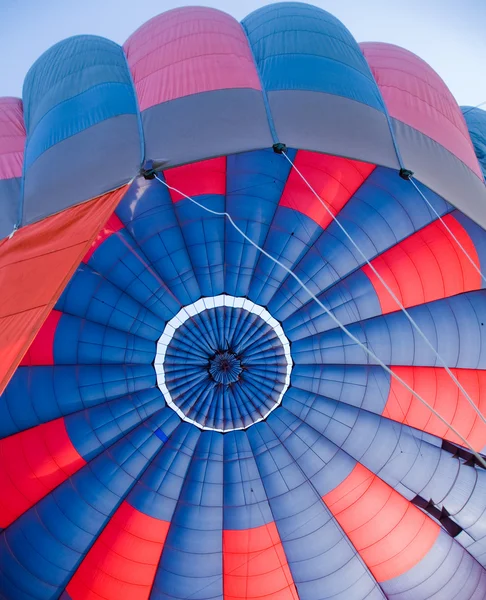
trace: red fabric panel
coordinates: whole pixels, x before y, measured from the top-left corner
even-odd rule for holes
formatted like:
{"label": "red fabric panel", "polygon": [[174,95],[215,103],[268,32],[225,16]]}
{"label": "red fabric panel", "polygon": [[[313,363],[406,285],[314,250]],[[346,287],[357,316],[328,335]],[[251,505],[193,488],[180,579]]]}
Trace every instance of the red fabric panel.
{"label": "red fabric panel", "polygon": [[53,309],[37,334],[27,352],[21,361],[20,366],[49,365],[54,365],[54,341],[56,328],[62,313]]}
{"label": "red fabric panel", "polygon": [[170,524],[141,513],[124,501],[117,510],[86,556],[66,588],[72,600],[148,600],[155,575]]}
{"label": "red fabric panel", "polygon": [[[164,172],[164,176],[167,184],[178,189],[182,192],[191,197],[209,194],[214,195],[225,195],[226,191],[226,157],[220,157],[173,168]],[[185,197],[173,191],[169,190],[173,202],[181,201]]]}
{"label": "red fabric panel", "polygon": [[91,246],[83,259],[83,263],[87,263],[93,254],[100,245],[109,237],[114,233],[122,229],[124,226],[123,224],[114,212],[110,217],[107,222],[102,228],[95,239],[92,243]]}
{"label": "red fabric panel", "polygon": [[66,430],[64,419],[61,418],[32,428],[0,440],[0,527],[6,527],[51,491],[86,464],[73,445]]}
{"label": "red fabric panel", "polygon": [[26,133],[23,118],[22,100],[15,98],[0,98],[0,180],[21,177],[22,173],[23,159]]}
{"label": "red fabric panel", "polygon": [[218,10],[205,7],[186,7],[175,9],[159,15],[140,27],[125,43],[124,48],[135,85],[141,111],[152,106],[185,96],[214,90],[242,88],[261,90],[261,84],[247,39],[242,27],[234,18]]}
{"label": "red fabric panel", "polygon": [[[430,405],[468,441],[475,450],[482,451],[486,444],[486,427],[457,386],[444,369],[432,367],[412,367],[392,366],[391,370],[400,377]],[[387,402],[383,411],[383,416],[411,426],[463,446],[465,444],[425,406],[402,385],[392,377]],[[482,414],[486,414],[486,371],[453,368],[451,370],[479,409]]]}
{"label": "red fabric panel", "polygon": [[0,332],[0,393],[2,393],[22,358],[94,239],[125,193],[128,186],[124,187],[20,229],[11,239],[4,240],[0,247]]}
{"label": "red fabric panel", "polygon": [[[307,180],[322,200],[335,216],[338,213],[376,167],[374,165],[334,156],[299,150],[295,159],[294,164]],[[296,171],[292,169],[289,176],[280,201],[280,205],[294,209],[306,215],[322,227],[326,228],[332,220],[326,209],[315,196]]]}
{"label": "red fabric panel", "polygon": [[332,491],[325,495],[323,499],[377,581],[382,582],[398,576],[408,571],[420,561],[429,551],[439,535],[440,526],[375,475],[358,463],[350,474]]}
{"label": "red fabric panel", "polygon": [[461,160],[482,179],[482,175],[462,113],[453,96],[442,79],[427,63],[411,52],[400,47],[391,44],[371,42],[359,44],[378,84],[390,116],[412,127],[436,141]]}
{"label": "red fabric panel", "polygon": [[[441,222],[437,220],[385,252],[375,259],[371,263],[397,297],[406,308],[469,291],[481,289],[481,277],[471,264],[466,256]],[[369,278],[378,296],[383,315],[401,309],[369,266],[365,265],[362,270]],[[443,220],[479,268],[479,259],[473,242],[464,228],[452,215],[446,215]]]}
{"label": "red fabric panel", "polygon": [[246,530],[223,530],[223,580],[224,600],[299,600],[276,525],[273,522],[262,526]]}

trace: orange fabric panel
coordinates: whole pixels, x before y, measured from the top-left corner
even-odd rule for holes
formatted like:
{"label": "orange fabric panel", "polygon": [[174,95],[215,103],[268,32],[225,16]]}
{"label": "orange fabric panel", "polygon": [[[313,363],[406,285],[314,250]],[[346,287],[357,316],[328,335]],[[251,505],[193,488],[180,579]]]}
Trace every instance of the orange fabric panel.
{"label": "orange fabric panel", "polygon": [[333,215],[337,215],[352,196],[374,170],[375,165],[330,155],[321,154],[314,152],[299,150],[296,155],[294,163],[296,167],[308,181],[325,205],[320,202],[295,170],[291,170],[280,201],[280,206],[288,207],[303,213],[324,229],[329,225],[333,219],[324,206],[327,206]]}
{"label": "orange fabric panel", "polygon": [[0,527],[5,528],[28,509],[86,464],[73,445],[66,430],[64,419],[60,418],[24,431],[0,440]]}
{"label": "orange fabric panel", "polygon": [[429,551],[435,542],[440,531],[440,526],[370,471],[358,463],[346,479],[333,490],[324,496],[323,499],[377,581],[382,582],[398,576],[408,571],[420,561]]}
{"label": "orange fabric panel", "polygon": [[11,239],[5,239],[0,247],[0,345],[0,393],[2,393],[40,328],[71,277],[99,232],[122,198],[128,187],[124,187],[20,229]]}
{"label": "orange fabric panel", "polygon": [[[220,157],[173,168],[163,172],[168,185],[178,189],[185,194],[191,197],[209,194],[214,195],[226,195],[226,157]],[[173,202],[182,201],[185,197],[173,190],[169,190]]]}
{"label": "orange fabric panel", "polygon": [[[413,389],[467,440],[475,450],[482,451],[486,445],[486,426],[482,421],[445,370],[441,368],[394,366],[390,368]],[[425,406],[402,385],[392,377],[389,395],[382,414],[386,417],[413,427],[463,446],[462,440],[443,423]],[[451,370],[481,412],[486,415],[486,371],[452,368]]]}
{"label": "orange fabric panel", "polygon": [[[481,288],[481,277],[441,222],[437,220],[404,240],[375,259],[371,263],[405,308],[413,306]],[[378,296],[383,315],[401,309],[369,266],[365,265],[363,270],[370,280]],[[446,215],[443,220],[479,268],[479,259],[473,242],[464,228],[452,215]]]}
{"label": "orange fabric panel", "polygon": [[299,600],[278,531],[274,522],[262,526],[245,530],[223,530],[223,580],[224,600]]}
{"label": "orange fabric panel", "polygon": [[124,501],[117,510],[81,563],[68,585],[66,589],[72,600],[148,600],[153,582],[170,524],[142,513],[131,506],[128,502]]}

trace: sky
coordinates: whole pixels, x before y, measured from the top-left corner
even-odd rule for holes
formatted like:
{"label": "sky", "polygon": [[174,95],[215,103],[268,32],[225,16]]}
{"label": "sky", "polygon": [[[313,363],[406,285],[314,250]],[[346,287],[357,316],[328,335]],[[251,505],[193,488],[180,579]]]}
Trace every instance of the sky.
{"label": "sky", "polygon": [[[417,54],[432,66],[444,80],[460,105],[478,105],[486,100],[486,0],[310,0],[315,4],[335,15],[344,23],[358,41],[382,41],[400,45]],[[104,36],[121,44],[142,24],[151,17],[172,8],[189,4],[198,4],[218,8],[229,13],[239,20],[254,10],[272,2],[268,0],[203,0],[194,2],[177,0],[152,0],[144,2],[140,0],[0,0],[0,96],[21,96],[23,80],[29,68],[42,53],[55,43],[72,35],[89,33]]]}

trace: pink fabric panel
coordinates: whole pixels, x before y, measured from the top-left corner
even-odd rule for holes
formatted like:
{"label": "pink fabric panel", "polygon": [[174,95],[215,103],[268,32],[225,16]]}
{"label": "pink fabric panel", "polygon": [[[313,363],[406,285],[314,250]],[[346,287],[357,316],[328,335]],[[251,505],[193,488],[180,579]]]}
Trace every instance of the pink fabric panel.
{"label": "pink fabric panel", "polygon": [[453,96],[439,75],[426,63],[416,55],[400,47],[384,43],[362,43],[360,46],[367,60],[380,89],[390,116],[412,127],[436,141],[456,156],[481,178],[481,172],[463,116]]}
{"label": "pink fabric panel", "polygon": [[238,88],[262,89],[246,36],[240,24],[232,17],[215,9],[200,7],[188,7],[171,10],[152,19],[137,30],[125,43],[124,48],[135,84],[141,111],[152,106],[185,96],[214,90]]}
{"label": "pink fabric panel", "polygon": [[5,98],[0,98],[0,180],[21,177],[22,171],[23,157],[26,133],[24,127],[22,102],[20,99],[7,97]]}

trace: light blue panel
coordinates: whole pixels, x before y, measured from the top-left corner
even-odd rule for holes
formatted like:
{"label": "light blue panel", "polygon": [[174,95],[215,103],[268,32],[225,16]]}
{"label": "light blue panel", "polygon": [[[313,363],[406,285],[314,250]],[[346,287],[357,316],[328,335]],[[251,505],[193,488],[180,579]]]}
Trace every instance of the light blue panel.
{"label": "light blue panel", "polygon": [[367,63],[357,43],[343,24],[329,13],[317,7],[297,2],[275,4],[261,8],[244,19],[242,23],[247,33],[264,86],[267,91],[282,90],[305,90],[328,93],[352,99],[383,111],[383,103],[378,88]]}
{"label": "light blue panel", "polygon": [[466,122],[476,155],[480,164],[484,176],[486,179],[486,111],[479,108],[465,106],[461,108]]}
{"label": "light blue panel", "polygon": [[24,111],[27,136],[24,167],[23,206],[23,224],[27,224],[123,185],[135,176],[142,161],[142,143],[137,101],[131,77],[122,48],[113,42],[97,36],[82,35],[66,39],[52,47],[37,60],[26,76],[23,92]]}

